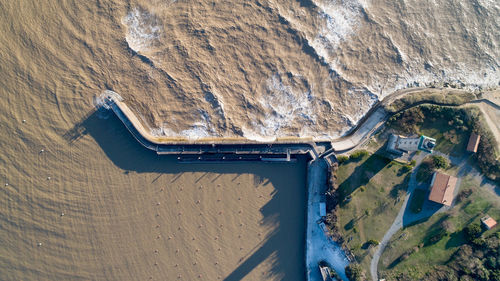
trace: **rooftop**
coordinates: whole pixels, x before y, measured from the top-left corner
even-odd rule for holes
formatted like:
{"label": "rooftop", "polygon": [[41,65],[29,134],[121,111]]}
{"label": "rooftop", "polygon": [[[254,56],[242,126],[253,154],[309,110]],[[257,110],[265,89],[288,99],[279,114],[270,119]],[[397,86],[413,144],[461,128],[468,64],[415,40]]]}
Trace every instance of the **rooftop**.
{"label": "rooftop", "polygon": [[473,153],[477,152],[477,150],[480,140],[480,135],[474,134],[476,133],[471,133],[468,143],[467,147],[467,151],[469,152],[473,152]]}
{"label": "rooftop", "polygon": [[457,181],[457,178],[452,176],[437,172],[435,172],[432,179],[431,184],[431,192],[429,196],[429,200],[448,206],[451,206]]}
{"label": "rooftop", "polygon": [[497,222],[492,218],[488,215],[487,215],[480,219],[484,226],[485,225],[487,229],[490,229],[496,226],[497,224]]}

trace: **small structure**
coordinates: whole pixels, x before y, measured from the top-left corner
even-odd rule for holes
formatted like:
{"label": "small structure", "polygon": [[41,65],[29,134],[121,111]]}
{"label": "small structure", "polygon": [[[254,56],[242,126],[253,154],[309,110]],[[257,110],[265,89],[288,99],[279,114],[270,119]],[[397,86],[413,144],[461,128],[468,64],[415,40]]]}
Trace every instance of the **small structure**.
{"label": "small structure", "polygon": [[327,263],[324,261],[320,261],[318,265],[322,278],[323,281],[333,281],[333,280],[331,276],[331,270]]}
{"label": "small structure", "polygon": [[454,195],[454,191],[457,183],[457,178],[452,176],[447,175],[436,171],[433,175],[430,186],[431,190],[428,200],[439,203],[447,206],[451,206],[453,199]]}
{"label": "small structure", "polygon": [[481,219],[481,223],[489,230],[496,226],[497,224],[497,222],[492,218],[488,215],[486,215],[482,218]]}
{"label": "small structure", "polygon": [[320,215],[321,217],[325,217],[326,215],[326,206],[325,202],[320,202],[319,205],[320,211]]}
{"label": "small structure", "polygon": [[387,151],[394,154],[401,156],[405,153],[416,151],[424,151],[430,153],[432,153],[436,143],[435,139],[422,135],[417,138],[407,138],[393,134],[392,133],[389,137],[387,145]]}
{"label": "small structure", "polygon": [[469,152],[476,153],[477,151],[480,140],[480,135],[474,134],[476,133],[471,133],[467,146],[467,149],[465,149]]}

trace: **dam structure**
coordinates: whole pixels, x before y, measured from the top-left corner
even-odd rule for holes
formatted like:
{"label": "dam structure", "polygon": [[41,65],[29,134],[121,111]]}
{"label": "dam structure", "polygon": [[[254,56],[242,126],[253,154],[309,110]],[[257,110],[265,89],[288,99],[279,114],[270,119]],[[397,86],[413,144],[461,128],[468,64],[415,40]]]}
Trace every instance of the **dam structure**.
{"label": "dam structure", "polygon": [[320,212],[323,194],[327,191],[328,173],[331,164],[336,161],[332,143],[324,141],[316,142],[311,139],[292,138],[278,139],[272,142],[262,142],[254,141],[243,138],[205,138],[194,140],[183,138],[177,138],[157,136],[152,135],[117,93],[107,90],[98,100],[98,106],[103,109],[112,111],[121,121],[136,140],[144,147],[155,152],[159,155],[176,155],[179,162],[202,162],[253,161],[276,162],[289,162],[296,161],[296,155],[305,155],[309,160],[307,167],[307,214],[305,252],[306,280],[311,281],[322,280],[318,266],[319,262],[325,261],[331,265],[337,272],[342,279],[347,280],[345,276],[345,267],[349,263],[340,246],[332,240],[321,226],[322,218]]}

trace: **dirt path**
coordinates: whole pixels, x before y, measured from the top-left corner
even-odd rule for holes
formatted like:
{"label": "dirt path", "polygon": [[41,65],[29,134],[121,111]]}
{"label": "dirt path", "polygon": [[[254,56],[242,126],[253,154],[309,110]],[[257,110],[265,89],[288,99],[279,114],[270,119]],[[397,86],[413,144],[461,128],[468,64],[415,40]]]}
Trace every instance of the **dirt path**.
{"label": "dirt path", "polygon": [[476,104],[482,112],[485,120],[493,135],[497,141],[497,151],[499,151],[500,153],[500,110],[495,107],[491,104],[486,102],[481,102]]}

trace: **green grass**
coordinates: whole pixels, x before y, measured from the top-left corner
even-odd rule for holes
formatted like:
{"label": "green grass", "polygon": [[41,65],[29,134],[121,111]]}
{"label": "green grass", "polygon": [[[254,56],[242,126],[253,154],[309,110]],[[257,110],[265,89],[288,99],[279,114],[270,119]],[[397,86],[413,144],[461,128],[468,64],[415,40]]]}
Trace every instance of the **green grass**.
{"label": "green grass", "polygon": [[414,213],[419,213],[422,209],[422,207],[424,203],[427,198],[427,191],[422,189],[417,188],[417,189],[414,190],[412,196],[411,195],[410,210]]}
{"label": "green grass", "polygon": [[409,173],[402,173],[403,165],[377,155],[368,155],[357,161],[348,161],[339,166],[337,173],[341,199],[351,196],[351,201],[341,203],[338,213],[338,226],[344,238],[351,241],[347,243],[353,253],[364,268],[368,268],[374,248],[365,243],[371,239],[380,241],[396,216],[403,202]]}
{"label": "green grass", "polygon": [[475,98],[474,94],[463,91],[455,91],[453,90],[437,92],[435,91],[424,90],[421,92],[407,95],[395,101],[385,108],[390,112],[395,112],[413,104],[424,101],[436,102],[437,103],[452,105],[460,105],[472,100]]}
{"label": "green grass", "polygon": [[[459,246],[463,245],[465,241],[462,231],[463,228],[472,222],[477,223],[482,215],[486,213],[496,219],[500,219],[500,201],[495,193],[488,189],[479,186],[480,183],[468,178],[464,178],[461,183],[460,190],[471,189],[472,193],[469,197],[465,197],[452,208],[445,212],[436,214],[424,221],[405,228],[401,230],[393,236],[386,249],[381,257],[379,265],[379,271],[381,278],[386,278],[392,281],[399,273],[406,273],[416,280],[421,279],[437,265],[442,265],[446,263]],[[434,235],[447,227],[449,234],[445,236],[440,240],[436,242],[428,243]],[[412,248],[418,248],[418,251],[413,253],[406,259],[398,262],[397,259]],[[487,235],[495,230],[490,230],[482,235]]]}
{"label": "green grass", "polygon": [[433,120],[426,118],[419,130],[420,133],[429,137],[436,139],[436,145],[435,150],[439,151],[443,153],[458,157],[464,154],[466,147],[468,139],[469,133],[461,132],[454,130],[453,126],[449,125],[446,120],[440,119]]}
{"label": "green grass", "polygon": [[431,178],[434,172],[432,165],[432,160],[429,158],[425,158],[420,165],[417,172],[416,176],[416,180],[419,182],[424,183],[429,183],[430,185]]}

